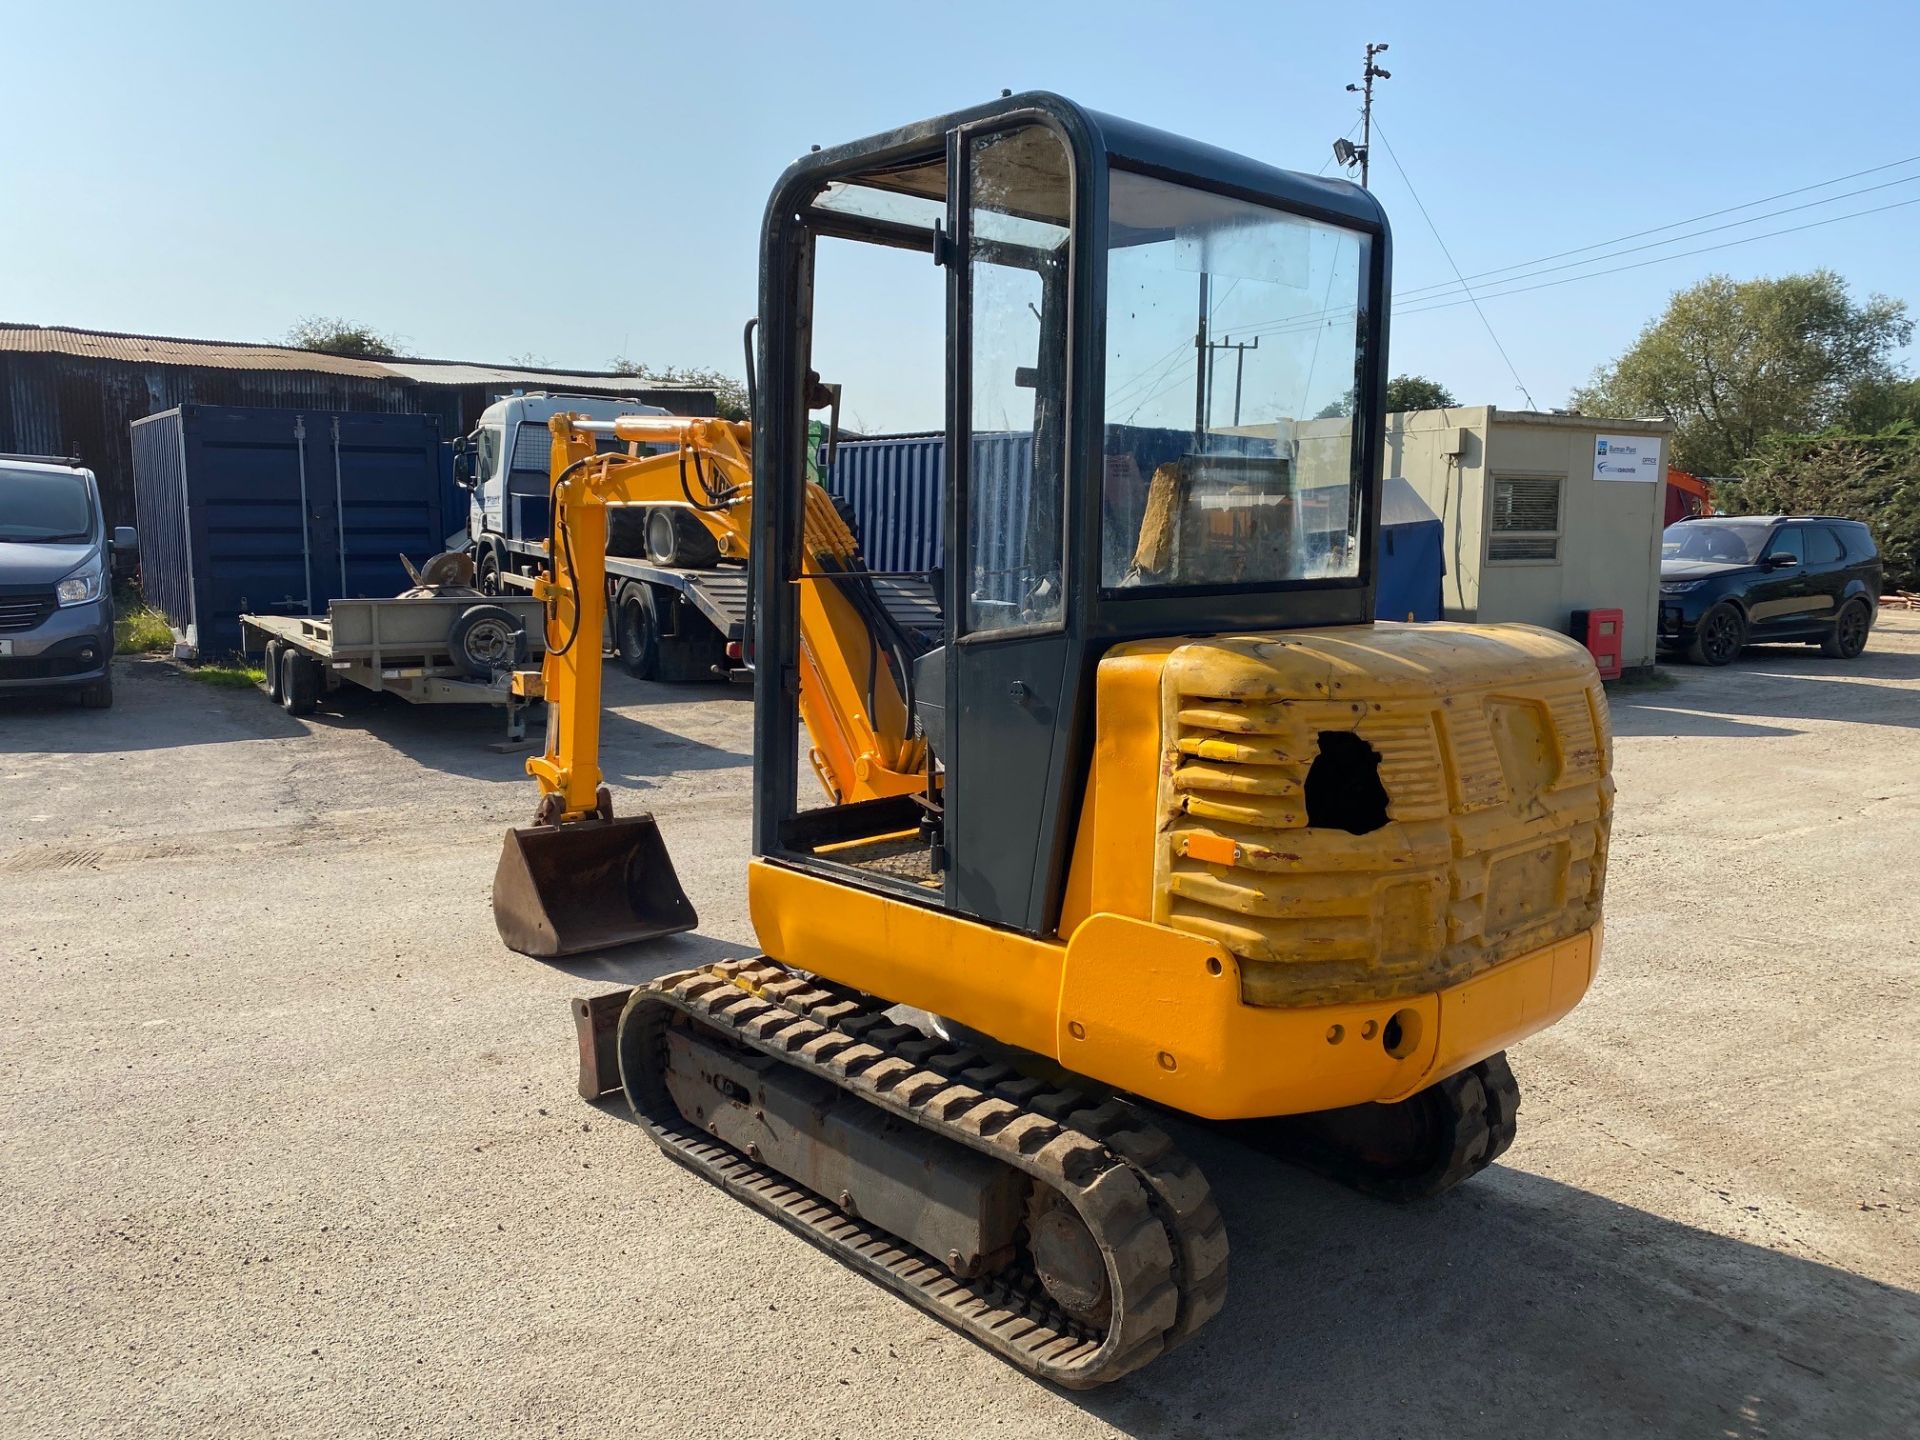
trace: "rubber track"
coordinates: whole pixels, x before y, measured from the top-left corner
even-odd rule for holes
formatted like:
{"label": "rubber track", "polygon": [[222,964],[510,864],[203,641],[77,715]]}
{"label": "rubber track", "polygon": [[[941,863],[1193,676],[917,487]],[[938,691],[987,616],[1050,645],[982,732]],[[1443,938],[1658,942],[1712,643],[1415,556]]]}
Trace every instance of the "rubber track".
{"label": "rubber track", "polygon": [[[1224,1300],[1226,1246],[1219,1215],[1198,1173],[1161,1134],[1117,1102],[1095,1103],[888,1020],[871,1001],[793,974],[765,960],[727,962],[662,978],[635,992],[621,1020],[621,1069],[630,1103],[666,1153],[1028,1372],[1068,1388],[1092,1388],[1138,1369],[1193,1332]],[[686,1123],[667,1094],[659,1058],[675,1015],[805,1071],[894,1114],[1017,1169],[1063,1194],[1102,1244],[1115,1301],[1113,1327],[1092,1333],[1054,1306],[1027,1265],[968,1282],[952,1275],[933,1258],[861,1221]]]}
{"label": "rubber track", "polygon": [[[1373,1166],[1322,1135],[1299,1136],[1291,1131],[1287,1121],[1237,1124],[1234,1133],[1264,1152],[1378,1198],[1401,1203],[1435,1197],[1480,1173],[1505,1152],[1515,1137],[1520,1094],[1504,1053],[1498,1053],[1436,1083],[1403,1103],[1420,1103],[1438,1107],[1437,1127],[1426,1155],[1405,1157],[1389,1169]],[[1306,1122],[1324,1122],[1345,1112],[1326,1112],[1322,1115],[1297,1117]]]}

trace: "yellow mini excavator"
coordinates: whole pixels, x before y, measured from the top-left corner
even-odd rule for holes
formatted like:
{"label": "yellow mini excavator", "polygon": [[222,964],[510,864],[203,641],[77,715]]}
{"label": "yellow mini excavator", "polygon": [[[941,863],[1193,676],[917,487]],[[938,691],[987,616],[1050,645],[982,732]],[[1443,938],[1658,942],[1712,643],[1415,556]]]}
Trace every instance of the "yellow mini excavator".
{"label": "yellow mini excavator", "polygon": [[[1366,190],[1276,169],[1032,92],[804,157],[777,184],[764,228],[753,426],[653,418],[612,422],[628,454],[599,455],[590,423],[556,418],[546,693],[553,708],[537,824],[509,834],[494,895],[502,936],[532,955],[609,945],[693,923],[650,819],[613,819],[596,765],[606,504],[664,504],[751,556],[756,787],[748,898],[763,957],[707,965],[576,1006],[585,1094],[619,1089],[665,1153],[1032,1374],[1079,1389],[1129,1373],[1193,1335],[1224,1303],[1228,1241],[1206,1181],[1156,1124],[1154,1106],[1215,1122],[1375,1196],[1431,1197],[1485,1168],[1513,1139],[1519,1097],[1503,1050],[1568,1013],[1597,965],[1611,787],[1606,703],[1589,655],[1570,639],[1527,626],[1373,624],[1390,262],[1387,220]],[[945,294],[943,533],[938,634],[890,626],[859,544],[808,472],[822,252],[922,251]],[[1208,382],[1230,331],[1237,378],[1229,407]]]}

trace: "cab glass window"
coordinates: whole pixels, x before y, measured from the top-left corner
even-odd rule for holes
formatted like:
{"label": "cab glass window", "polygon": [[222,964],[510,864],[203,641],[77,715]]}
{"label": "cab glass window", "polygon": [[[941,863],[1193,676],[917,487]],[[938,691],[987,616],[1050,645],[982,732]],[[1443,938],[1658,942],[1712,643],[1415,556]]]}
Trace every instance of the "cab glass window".
{"label": "cab glass window", "polygon": [[1110,182],[1101,584],[1106,588],[1270,584],[1357,576],[1362,496],[1353,419],[1369,317],[1363,312],[1369,243],[1360,233],[1212,192],[1115,169]]}
{"label": "cab glass window", "polygon": [[499,473],[503,434],[501,426],[489,425],[480,427],[477,433],[476,446],[475,471],[478,482],[485,483],[496,479]]}
{"label": "cab glass window", "polygon": [[1804,563],[1805,558],[1802,535],[1799,527],[1787,526],[1780,529],[1768,545],[1766,554],[1769,558],[1776,555],[1789,555],[1796,564]]}
{"label": "cab glass window", "polygon": [[1064,412],[1071,189],[1066,146],[1053,132],[1036,125],[975,138],[969,142],[970,448],[968,469],[966,629],[975,632],[1060,623],[1064,612]]}

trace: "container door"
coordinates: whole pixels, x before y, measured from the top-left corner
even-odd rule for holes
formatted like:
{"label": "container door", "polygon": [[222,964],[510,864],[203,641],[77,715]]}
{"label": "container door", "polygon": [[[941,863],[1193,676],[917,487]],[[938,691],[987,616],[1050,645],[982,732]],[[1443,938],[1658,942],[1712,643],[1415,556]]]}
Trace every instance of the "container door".
{"label": "container door", "polygon": [[443,548],[438,429],[431,417],[350,412],[329,416],[313,427],[324,466],[321,482],[325,503],[316,512],[316,533],[315,548],[328,554],[322,588],[327,597],[379,598],[396,595],[411,585],[401,555],[420,567]]}
{"label": "container door", "polygon": [[1045,884],[1040,878],[1044,822],[1065,749],[1061,699],[1067,662],[1065,420],[1071,183],[1067,147],[1051,129],[1032,126],[961,133],[949,216],[957,247],[951,273],[957,329],[950,356],[951,547],[948,575],[948,713],[952,717],[946,780],[947,901],[954,909],[998,923],[1034,930]]}
{"label": "container door", "polygon": [[186,488],[198,645],[201,655],[218,658],[240,649],[239,614],[308,615],[318,600],[316,559],[311,551],[311,460],[307,446],[314,419],[294,411],[232,407],[190,407],[183,411]]}

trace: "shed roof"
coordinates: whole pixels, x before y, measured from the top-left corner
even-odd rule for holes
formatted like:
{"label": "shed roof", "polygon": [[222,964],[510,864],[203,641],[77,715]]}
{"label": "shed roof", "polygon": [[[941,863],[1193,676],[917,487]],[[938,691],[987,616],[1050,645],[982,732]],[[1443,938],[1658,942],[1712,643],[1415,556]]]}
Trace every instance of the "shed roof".
{"label": "shed roof", "polygon": [[0,322],[0,351],[54,354],[128,362],[249,370],[292,370],[341,374],[377,379],[392,377],[390,371],[377,361],[323,354],[284,346],[243,342],[211,341]]}
{"label": "shed roof", "polygon": [[125,362],[223,369],[296,371],[345,375],[371,379],[398,379],[433,385],[511,385],[545,389],[582,389],[630,393],[682,390],[705,393],[710,387],[601,372],[582,372],[405,357],[378,359],[338,356],[281,345],[247,342],[215,341],[0,322],[0,352],[42,353]]}
{"label": "shed roof", "polygon": [[608,372],[574,372],[512,366],[483,365],[464,362],[394,358],[380,362],[386,372],[426,384],[463,385],[518,385],[529,389],[614,391],[625,395],[674,390],[708,391],[711,387]]}

